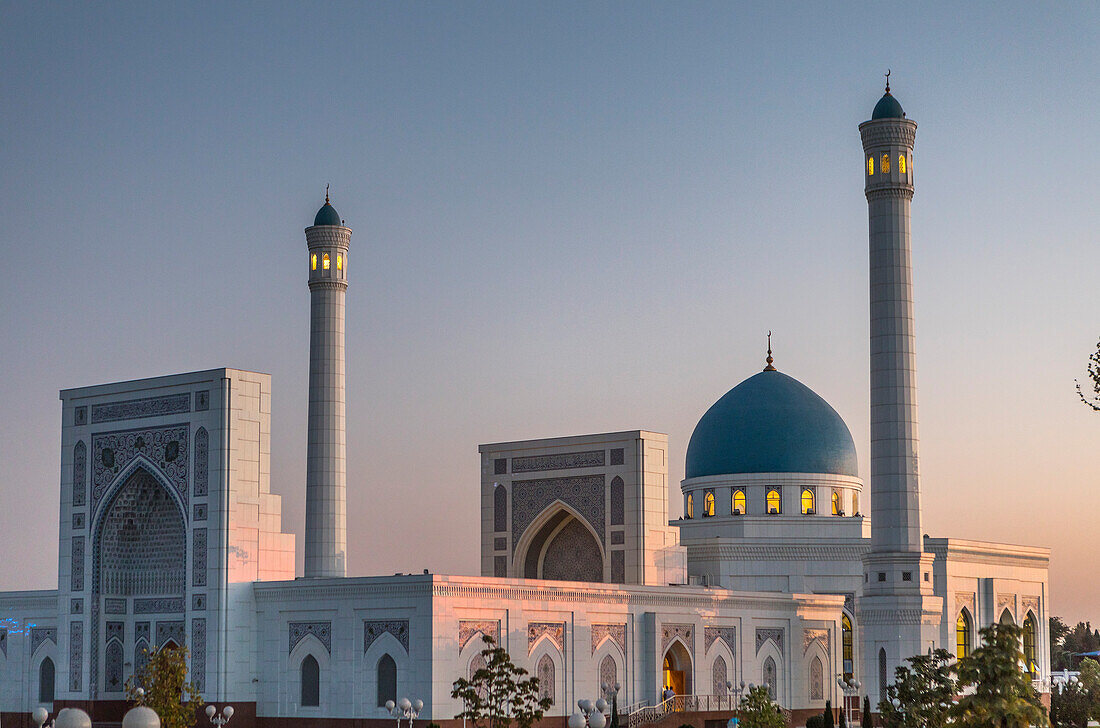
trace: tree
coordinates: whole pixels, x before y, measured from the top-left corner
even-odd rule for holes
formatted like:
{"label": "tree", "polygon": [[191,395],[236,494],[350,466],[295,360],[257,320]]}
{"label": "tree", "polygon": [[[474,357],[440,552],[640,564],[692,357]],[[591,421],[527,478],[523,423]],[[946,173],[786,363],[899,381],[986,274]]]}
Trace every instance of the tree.
{"label": "tree", "polygon": [[1087,728],[1090,712],[1090,696],[1079,683],[1071,683],[1062,687],[1060,691],[1056,689],[1051,692],[1051,708],[1049,718],[1052,726],[1068,728]]}
{"label": "tree", "polygon": [[[894,683],[886,688],[886,695],[878,706],[884,728],[917,728],[946,725],[948,707],[952,702],[956,689],[952,666],[953,656],[945,649],[936,649],[929,655],[918,655],[907,659],[908,664],[896,667]],[[896,698],[898,702],[896,708],[893,702]]]}
{"label": "tree", "polygon": [[1049,724],[1046,712],[1028,674],[1024,668],[1024,656],[1021,649],[1023,628],[1012,624],[998,623],[980,630],[982,646],[958,663],[958,691],[963,694],[948,712],[955,728],[1047,728]]}
{"label": "tree", "polygon": [[153,709],[160,718],[162,728],[191,728],[196,724],[196,712],[203,707],[204,702],[199,692],[187,678],[187,660],[190,652],[185,647],[179,648],[170,645],[145,652],[148,656],[147,663],[126,681],[125,688],[127,698],[139,705]]}
{"label": "tree", "polygon": [[1089,706],[1089,717],[1100,720],[1100,662],[1087,658],[1082,658],[1079,667],[1080,672],[1079,679],[1080,686],[1087,695]]}
{"label": "tree", "polygon": [[1088,376],[1092,383],[1093,394],[1088,397],[1083,393],[1080,382],[1075,380],[1076,388],[1078,394],[1080,398],[1084,403],[1095,411],[1100,411],[1100,340],[1097,344],[1097,350],[1089,358],[1089,363],[1087,368]]}
{"label": "tree", "polygon": [[1050,639],[1050,659],[1051,669],[1055,671],[1065,669],[1069,669],[1070,665],[1064,645],[1064,640],[1071,630],[1060,617],[1053,616],[1048,619]]}
{"label": "tree", "polygon": [[864,696],[862,707],[860,724],[861,728],[874,728],[870,705],[869,696]]}
{"label": "tree", "polygon": [[848,728],[846,716],[846,710],[842,708],[839,712],[838,728]]}
{"label": "tree", "polygon": [[478,669],[469,679],[460,678],[453,683],[451,697],[463,701],[464,711],[455,718],[465,718],[478,728],[508,728],[514,724],[518,728],[529,728],[542,719],[551,702],[549,698],[539,698],[539,686],[537,677],[524,678],[528,673],[525,669],[514,665],[507,651],[495,645],[495,641],[489,636],[483,636],[485,647],[480,654],[486,666]]}
{"label": "tree", "polygon": [[823,728],[835,728],[833,712],[831,701],[827,699],[823,716]]}
{"label": "tree", "polygon": [[786,721],[779,708],[770,698],[769,689],[767,685],[752,687],[742,698],[736,714],[740,722],[740,728],[786,728]]}

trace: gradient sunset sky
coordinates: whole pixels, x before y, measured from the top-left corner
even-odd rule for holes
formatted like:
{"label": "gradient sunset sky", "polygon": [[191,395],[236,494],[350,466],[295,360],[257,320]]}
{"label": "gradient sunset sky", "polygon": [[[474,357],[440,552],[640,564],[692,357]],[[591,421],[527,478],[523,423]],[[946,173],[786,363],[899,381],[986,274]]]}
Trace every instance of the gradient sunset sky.
{"label": "gradient sunset sky", "polygon": [[0,589],[53,588],[57,572],[60,388],[223,366],[273,374],[272,488],[284,497],[284,526],[303,541],[309,306],[304,235],[330,181],[335,206],[353,229],[347,301],[349,573],[478,572],[479,443],[640,428],[671,436],[670,514],[679,515],[684,452],[696,420],[724,392],[763,367],[765,334],[773,330],[776,366],[820,393],[847,420],[869,476],[867,218],[858,130],[881,95],[885,70],[909,117],[917,121],[913,226],[924,530],[932,535],[1051,546],[1051,613],[1100,622],[1100,580],[1095,578],[1100,487],[1100,415],[1081,405],[1073,388],[1100,336],[1100,288],[1097,277],[1100,184],[1098,4],[956,3],[135,3],[6,3],[0,10],[0,255]]}

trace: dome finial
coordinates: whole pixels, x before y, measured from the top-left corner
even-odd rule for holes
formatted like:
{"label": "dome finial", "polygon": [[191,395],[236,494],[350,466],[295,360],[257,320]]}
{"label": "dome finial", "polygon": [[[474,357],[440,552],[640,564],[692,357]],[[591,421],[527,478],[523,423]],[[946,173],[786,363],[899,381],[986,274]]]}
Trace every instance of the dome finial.
{"label": "dome finial", "polygon": [[326,183],[326,194],[325,203],[328,205],[330,201],[329,196],[329,183]]}
{"label": "dome finial", "polygon": [[891,70],[889,68],[885,75],[886,79],[886,84],[885,91],[887,94],[891,92],[890,91],[889,78],[891,74]]}
{"label": "dome finial", "polygon": [[773,361],[771,345],[771,332],[769,329],[767,337],[768,342],[766,362],[766,366],[763,371],[778,371],[773,365]]}

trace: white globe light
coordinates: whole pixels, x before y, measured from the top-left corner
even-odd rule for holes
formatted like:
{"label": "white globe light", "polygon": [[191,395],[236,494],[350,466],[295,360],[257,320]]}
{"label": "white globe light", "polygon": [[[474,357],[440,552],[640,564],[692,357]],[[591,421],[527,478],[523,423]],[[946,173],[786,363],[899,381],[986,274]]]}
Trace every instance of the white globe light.
{"label": "white globe light", "polygon": [[617,693],[621,688],[621,684],[619,682],[615,682],[614,685],[614,689]]}
{"label": "white globe light", "polygon": [[411,702],[406,696],[400,699],[398,704],[403,711],[408,711],[411,707]]}
{"label": "white globe light", "polygon": [[32,713],[32,719],[36,725],[40,726],[44,724],[49,714],[47,710],[42,707],[37,707]]}
{"label": "white globe light", "polygon": [[853,682],[855,688],[858,689],[861,687],[861,682],[857,680],[855,680],[854,683]]}
{"label": "white globe light", "polygon": [[206,706],[205,713],[208,718],[213,718],[216,712],[216,707],[211,704]]}
{"label": "white globe light", "polygon": [[[76,708],[65,708],[58,712],[54,722],[55,728],[91,728],[91,719],[84,711]],[[144,708],[152,714],[156,721],[154,728],[159,728],[159,718],[150,708]],[[139,726],[126,726],[126,728],[143,728]]]}
{"label": "white globe light", "polygon": [[607,682],[601,682],[600,686],[602,691],[602,692],[606,692],[609,690],[609,686]]}
{"label": "white globe light", "polygon": [[589,728],[604,728],[606,725],[606,716],[601,712],[595,712],[589,719]]}
{"label": "white globe light", "polygon": [[[154,710],[146,706],[138,706],[128,711],[123,718],[122,724],[122,728],[160,728],[160,721],[159,717]],[[71,724],[66,728],[77,728],[76,725]]]}
{"label": "white globe light", "polygon": [[567,723],[569,728],[585,728],[586,722],[584,716],[579,713],[573,713],[569,718]]}
{"label": "white globe light", "polygon": [[393,700],[387,700],[385,704],[385,707],[388,712],[392,712],[395,708],[395,704]]}
{"label": "white globe light", "polygon": [[606,700],[602,699],[597,700],[595,706],[597,711],[601,713],[605,712],[609,706]]}
{"label": "white globe light", "polygon": [[586,713],[591,713],[594,708],[593,702],[588,699],[583,699],[580,706],[582,710]]}
{"label": "white globe light", "polygon": [[222,713],[228,721],[233,715],[235,711],[233,707],[228,705],[224,707]]}
{"label": "white globe light", "polygon": [[424,703],[422,700],[418,699],[413,702],[413,709],[418,713],[423,709]]}

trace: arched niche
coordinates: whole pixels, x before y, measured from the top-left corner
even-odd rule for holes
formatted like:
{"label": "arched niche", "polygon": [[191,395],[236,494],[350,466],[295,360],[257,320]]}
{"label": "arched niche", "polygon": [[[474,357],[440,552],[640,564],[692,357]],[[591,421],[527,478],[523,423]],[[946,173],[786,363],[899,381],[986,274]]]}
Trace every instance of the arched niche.
{"label": "arched niche", "polygon": [[595,582],[606,582],[604,552],[597,534],[583,517],[561,501],[556,501],[543,512],[528,528],[521,537],[517,549],[516,564],[522,564],[525,578],[531,578]]}

